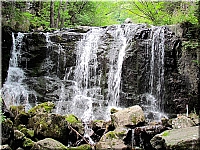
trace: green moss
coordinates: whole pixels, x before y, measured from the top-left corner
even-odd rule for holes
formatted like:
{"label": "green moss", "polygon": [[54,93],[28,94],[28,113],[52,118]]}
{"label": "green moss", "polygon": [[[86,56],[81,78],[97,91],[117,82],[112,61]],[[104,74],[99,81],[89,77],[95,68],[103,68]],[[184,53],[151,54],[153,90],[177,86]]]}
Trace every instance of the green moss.
{"label": "green moss", "polygon": [[107,138],[112,139],[117,139],[116,133],[113,131],[111,131],[107,133],[106,136]]}
{"label": "green moss", "polygon": [[30,138],[26,138],[25,136],[25,139],[23,143],[23,147],[31,147],[35,144],[34,143]]}
{"label": "green moss", "polygon": [[51,102],[46,102],[42,103],[30,109],[28,112],[31,116],[35,115],[37,113],[43,113],[41,112],[45,113],[49,113],[53,111],[52,110],[55,106],[55,104]]}
{"label": "green moss", "polygon": [[25,113],[25,107],[21,105],[17,106],[10,106],[10,110],[14,115],[15,116],[19,115],[17,114]]}
{"label": "green moss", "polygon": [[169,131],[164,131],[162,134],[162,136],[169,136]]}
{"label": "green moss", "polygon": [[134,125],[135,124],[137,123],[137,116],[136,118],[135,113],[132,117],[131,115],[131,123],[132,121]]}
{"label": "green moss", "polygon": [[34,130],[32,130],[28,129],[27,133],[30,137],[34,137]]}
{"label": "green moss", "polygon": [[91,146],[87,144],[82,144],[84,145],[81,145],[77,147],[71,147],[66,150],[92,150]]}
{"label": "green moss", "polygon": [[68,121],[70,123],[81,123],[81,122],[75,115],[71,114],[65,116],[66,121]]}
{"label": "green moss", "polygon": [[118,110],[114,108],[113,107],[110,111],[111,114],[113,114],[117,112],[118,112]]}

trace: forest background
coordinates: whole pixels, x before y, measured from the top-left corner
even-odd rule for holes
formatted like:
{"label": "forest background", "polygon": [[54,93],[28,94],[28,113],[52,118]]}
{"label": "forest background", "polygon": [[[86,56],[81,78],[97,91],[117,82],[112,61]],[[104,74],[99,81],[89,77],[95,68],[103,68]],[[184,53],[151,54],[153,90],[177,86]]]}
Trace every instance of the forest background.
{"label": "forest background", "polygon": [[24,31],[24,32],[36,30],[42,26],[42,30],[48,31],[56,29],[77,27],[78,26],[106,26],[114,24],[122,24],[126,18],[131,18],[134,23],[145,23],[153,25],[168,25],[181,23],[185,22],[189,22],[195,25],[200,25],[200,1],[173,1],[175,0],[167,1],[138,0],[136,1],[132,0],[132,1],[115,0],[111,1],[91,0],[90,1],[82,0],[73,1],[69,0],[60,0],[56,1],[50,0],[44,1],[40,0],[36,0],[24,1],[17,0],[15,1],[1,1],[1,11],[2,15],[1,20],[2,26],[8,26],[17,31]]}

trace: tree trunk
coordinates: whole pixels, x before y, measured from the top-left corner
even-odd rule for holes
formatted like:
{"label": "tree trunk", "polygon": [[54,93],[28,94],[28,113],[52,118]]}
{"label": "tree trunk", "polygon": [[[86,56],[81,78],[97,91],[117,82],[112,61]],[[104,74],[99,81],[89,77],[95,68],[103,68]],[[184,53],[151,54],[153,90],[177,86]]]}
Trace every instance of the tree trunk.
{"label": "tree trunk", "polygon": [[[61,21],[60,28],[63,28],[64,26],[65,16],[62,15],[61,17]],[[62,8],[63,13],[66,11],[68,3],[68,0],[66,0],[65,4],[63,10]]]}
{"label": "tree trunk", "polygon": [[53,0],[51,0],[50,5],[50,28],[54,28],[54,4]]}
{"label": "tree trunk", "polygon": [[58,14],[56,22],[56,28],[60,27],[59,26],[60,18],[60,11],[62,3],[62,0],[60,0],[60,3],[58,9]]}

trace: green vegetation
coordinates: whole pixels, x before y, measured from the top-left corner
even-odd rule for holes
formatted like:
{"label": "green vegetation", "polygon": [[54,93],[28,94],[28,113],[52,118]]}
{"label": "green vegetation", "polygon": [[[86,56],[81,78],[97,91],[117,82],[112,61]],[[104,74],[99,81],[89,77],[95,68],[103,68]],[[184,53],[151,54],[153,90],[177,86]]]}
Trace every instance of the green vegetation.
{"label": "green vegetation", "polygon": [[6,117],[3,113],[2,110],[1,106],[2,106],[3,101],[1,97],[0,98],[0,124],[5,121]]}
{"label": "green vegetation", "polygon": [[42,103],[32,108],[28,111],[29,115],[33,116],[37,114],[38,113],[51,113],[53,108],[55,107],[55,104],[51,102],[45,102],[43,103]]}
{"label": "green vegetation", "polygon": [[113,131],[111,131],[107,133],[106,136],[108,139],[117,139],[116,133]]}
{"label": "green vegetation", "polygon": [[162,135],[163,136],[169,136],[169,131],[167,130],[163,132]]}
{"label": "green vegetation", "polygon": [[70,147],[66,150],[92,150],[91,146],[87,144],[82,144],[84,145],[81,145],[77,147]]}
{"label": "green vegetation", "polygon": [[35,144],[34,143],[30,138],[26,138],[26,136],[23,143],[23,147],[31,147]]}
{"label": "green vegetation", "polygon": [[105,26],[115,24],[119,24],[123,23],[126,18],[131,18],[134,23],[145,23],[155,25],[166,25],[179,23],[184,22],[190,22],[193,24],[198,24],[199,20],[200,12],[200,4],[197,0],[195,1],[147,1],[143,0],[133,1],[116,1],[118,0],[107,1],[101,0],[97,1],[93,0],[81,1],[55,1],[51,0],[45,1],[25,1],[19,0],[17,1],[2,1],[2,26],[6,25],[11,27],[17,30],[29,31],[34,30],[50,30],[59,28],[74,27],[82,25],[87,26]]}
{"label": "green vegetation", "polygon": [[65,116],[66,121],[68,121],[68,122],[73,124],[74,123],[81,123],[81,122],[75,115],[71,114]]}

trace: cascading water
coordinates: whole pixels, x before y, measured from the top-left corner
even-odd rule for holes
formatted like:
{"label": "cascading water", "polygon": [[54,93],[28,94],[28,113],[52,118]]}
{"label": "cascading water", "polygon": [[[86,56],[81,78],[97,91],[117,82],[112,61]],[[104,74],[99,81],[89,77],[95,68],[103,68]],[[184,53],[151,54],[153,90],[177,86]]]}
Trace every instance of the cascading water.
{"label": "cascading water", "polygon": [[14,33],[12,33],[12,41],[13,41],[11,58],[10,59],[9,63],[8,76],[6,81],[4,85],[3,86],[3,90],[2,88],[3,93],[2,95],[4,99],[6,99],[5,103],[7,106],[14,105],[20,105],[22,104],[26,106],[26,110],[30,108],[30,106],[28,100],[29,92],[27,89],[27,85],[22,81],[26,79],[26,78],[24,70],[21,67],[20,69],[19,63],[21,60],[21,53],[22,43],[24,36],[24,34],[19,32],[16,38],[15,37]]}
{"label": "cascading water", "polygon": [[77,46],[76,53],[77,53],[76,64],[77,64],[75,70],[74,80],[76,83],[76,88],[74,91],[74,96],[72,100],[73,103],[72,106],[73,113],[77,115],[77,116],[81,116],[84,121],[88,121],[89,120],[94,119],[92,104],[97,103],[101,104],[101,98],[100,100],[101,96],[102,98],[100,85],[98,81],[100,80],[99,77],[100,77],[97,72],[98,63],[97,58],[98,43],[102,34],[103,34],[103,30],[100,28],[92,28],[83,38],[78,44]]}
{"label": "cascading water", "polygon": [[146,107],[145,111],[147,115],[147,118],[151,120],[160,120],[163,115],[164,115],[162,112],[162,102],[164,99],[164,47],[165,49],[164,44],[165,39],[164,36],[164,27],[154,27],[153,26],[151,35],[152,37],[152,43],[150,51],[150,52],[147,53],[150,55],[150,68],[149,87],[149,91],[145,95],[147,101],[147,105],[142,107]]}

